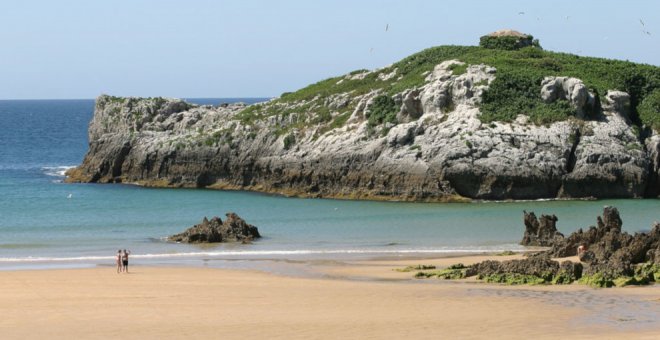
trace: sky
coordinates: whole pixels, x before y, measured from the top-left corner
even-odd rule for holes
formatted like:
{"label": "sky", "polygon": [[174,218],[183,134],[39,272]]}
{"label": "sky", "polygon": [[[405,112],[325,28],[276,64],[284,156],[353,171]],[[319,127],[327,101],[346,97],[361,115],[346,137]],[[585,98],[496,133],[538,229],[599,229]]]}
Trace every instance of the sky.
{"label": "sky", "polygon": [[249,0],[187,1],[153,0],[73,1],[1,0],[0,5],[0,99],[71,99],[94,98],[102,93],[120,96],[159,96],[189,98],[248,97],[274,97],[330,77],[344,74],[357,69],[372,69],[385,66],[426,48],[442,45],[477,45],[480,36],[499,29],[509,28],[534,35],[545,49],[584,55],[627,60],[660,66],[660,1],[569,0],[535,1],[509,0],[436,1],[428,0]]}

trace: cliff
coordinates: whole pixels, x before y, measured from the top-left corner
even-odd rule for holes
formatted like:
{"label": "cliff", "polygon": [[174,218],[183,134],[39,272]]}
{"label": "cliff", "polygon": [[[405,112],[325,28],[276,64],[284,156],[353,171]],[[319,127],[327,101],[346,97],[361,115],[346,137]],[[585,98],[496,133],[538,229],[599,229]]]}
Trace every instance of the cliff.
{"label": "cliff", "polygon": [[89,132],[90,146],[82,164],[68,173],[70,181],[109,183],[119,182],[153,186],[256,190],[309,197],[441,201],[464,199],[500,199],[654,197],[660,193],[660,157],[659,112],[653,99],[660,90],[660,68],[626,62],[573,56],[545,51],[535,45],[507,51],[477,47],[442,46],[423,51],[390,66],[372,71],[363,70],[323,81],[264,103],[252,105],[197,106],[177,99],[98,97]]}

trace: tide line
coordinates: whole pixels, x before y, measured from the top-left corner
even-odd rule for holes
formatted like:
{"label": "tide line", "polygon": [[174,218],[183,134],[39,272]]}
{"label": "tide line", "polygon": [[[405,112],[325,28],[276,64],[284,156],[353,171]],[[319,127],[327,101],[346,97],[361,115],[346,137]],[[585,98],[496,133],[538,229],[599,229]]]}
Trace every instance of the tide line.
{"label": "tide line", "polygon": [[[219,257],[242,256],[248,257],[257,256],[288,256],[321,255],[349,255],[353,254],[358,255],[362,254],[371,255],[422,254],[441,254],[464,253],[471,253],[475,254],[511,250],[522,250],[521,246],[515,247],[495,247],[473,248],[431,249],[401,249],[397,250],[355,249],[315,250],[304,249],[302,250],[268,250],[234,251],[196,252],[177,253],[131,254],[131,259],[156,259],[179,258],[204,257]],[[0,263],[39,262],[97,261],[114,261],[115,255],[109,256],[82,256],[60,257],[48,257],[44,256],[32,257],[8,257],[0,258]]]}

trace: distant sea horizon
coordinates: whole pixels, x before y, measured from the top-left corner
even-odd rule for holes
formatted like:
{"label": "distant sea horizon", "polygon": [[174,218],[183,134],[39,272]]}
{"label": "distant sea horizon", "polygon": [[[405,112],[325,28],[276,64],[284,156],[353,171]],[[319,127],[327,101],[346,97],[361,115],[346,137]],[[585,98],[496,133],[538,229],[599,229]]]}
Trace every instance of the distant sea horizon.
{"label": "distant sea horizon", "polygon": [[[117,249],[131,249],[135,264],[166,264],[229,267],[254,267],[257,262],[269,267],[278,261],[332,260],[350,258],[433,256],[444,254],[475,253],[525,250],[518,243],[523,235],[522,210],[533,211],[537,214],[557,214],[559,231],[567,233],[595,224],[604,204],[619,207],[626,231],[649,230],[654,221],[659,219],[660,199],[632,200],[435,203],[384,202],[292,198],[251,192],[196,189],[154,189],[122,184],[66,184],[62,182],[65,170],[80,164],[88,148],[87,131],[94,109],[94,99],[43,99],[39,100],[0,100],[0,193],[0,270],[111,265]],[[230,211],[236,212],[248,222],[257,226],[264,237],[250,245],[225,244],[204,246],[169,243],[165,238],[198,223],[205,217],[221,216]],[[226,102],[259,102],[270,98],[186,98],[191,102],[202,105],[216,105]]]}
{"label": "distant sea horizon", "polygon": [[[276,97],[258,97],[260,96],[252,97],[216,97],[218,98],[210,97],[182,97],[160,96],[155,97],[175,98],[192,101],[203,101],[201,102],[223,100],[227,102],[238,102],[243,101],[247,102],[252,103],[269,100]],[[42,98],[22,99],[18,99],[10,98],[0,99],[0,101],[73,101],[90,100],[94,101],[96,97],[92,98]],[[150,97],[136,96],[117,96],[119,97],[123,97],[130,98],[128,97],[139,98],[148,98]],[[205,104],[199,104],[202,105],[207,105]]]}

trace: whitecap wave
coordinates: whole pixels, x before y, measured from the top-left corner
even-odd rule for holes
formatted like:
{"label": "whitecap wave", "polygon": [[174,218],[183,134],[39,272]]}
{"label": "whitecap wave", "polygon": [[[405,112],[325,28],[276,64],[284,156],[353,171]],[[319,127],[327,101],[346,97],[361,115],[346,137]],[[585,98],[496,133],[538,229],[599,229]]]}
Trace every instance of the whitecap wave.
{"label": "whitecap wave", "polygon": [[41,169],[45,175],[49,176],[58,177],[65,177],[66,171],[69,171],[67,170],[77,167],[74,165],[68,165],[66,166],[62,166],[42,167]]}

